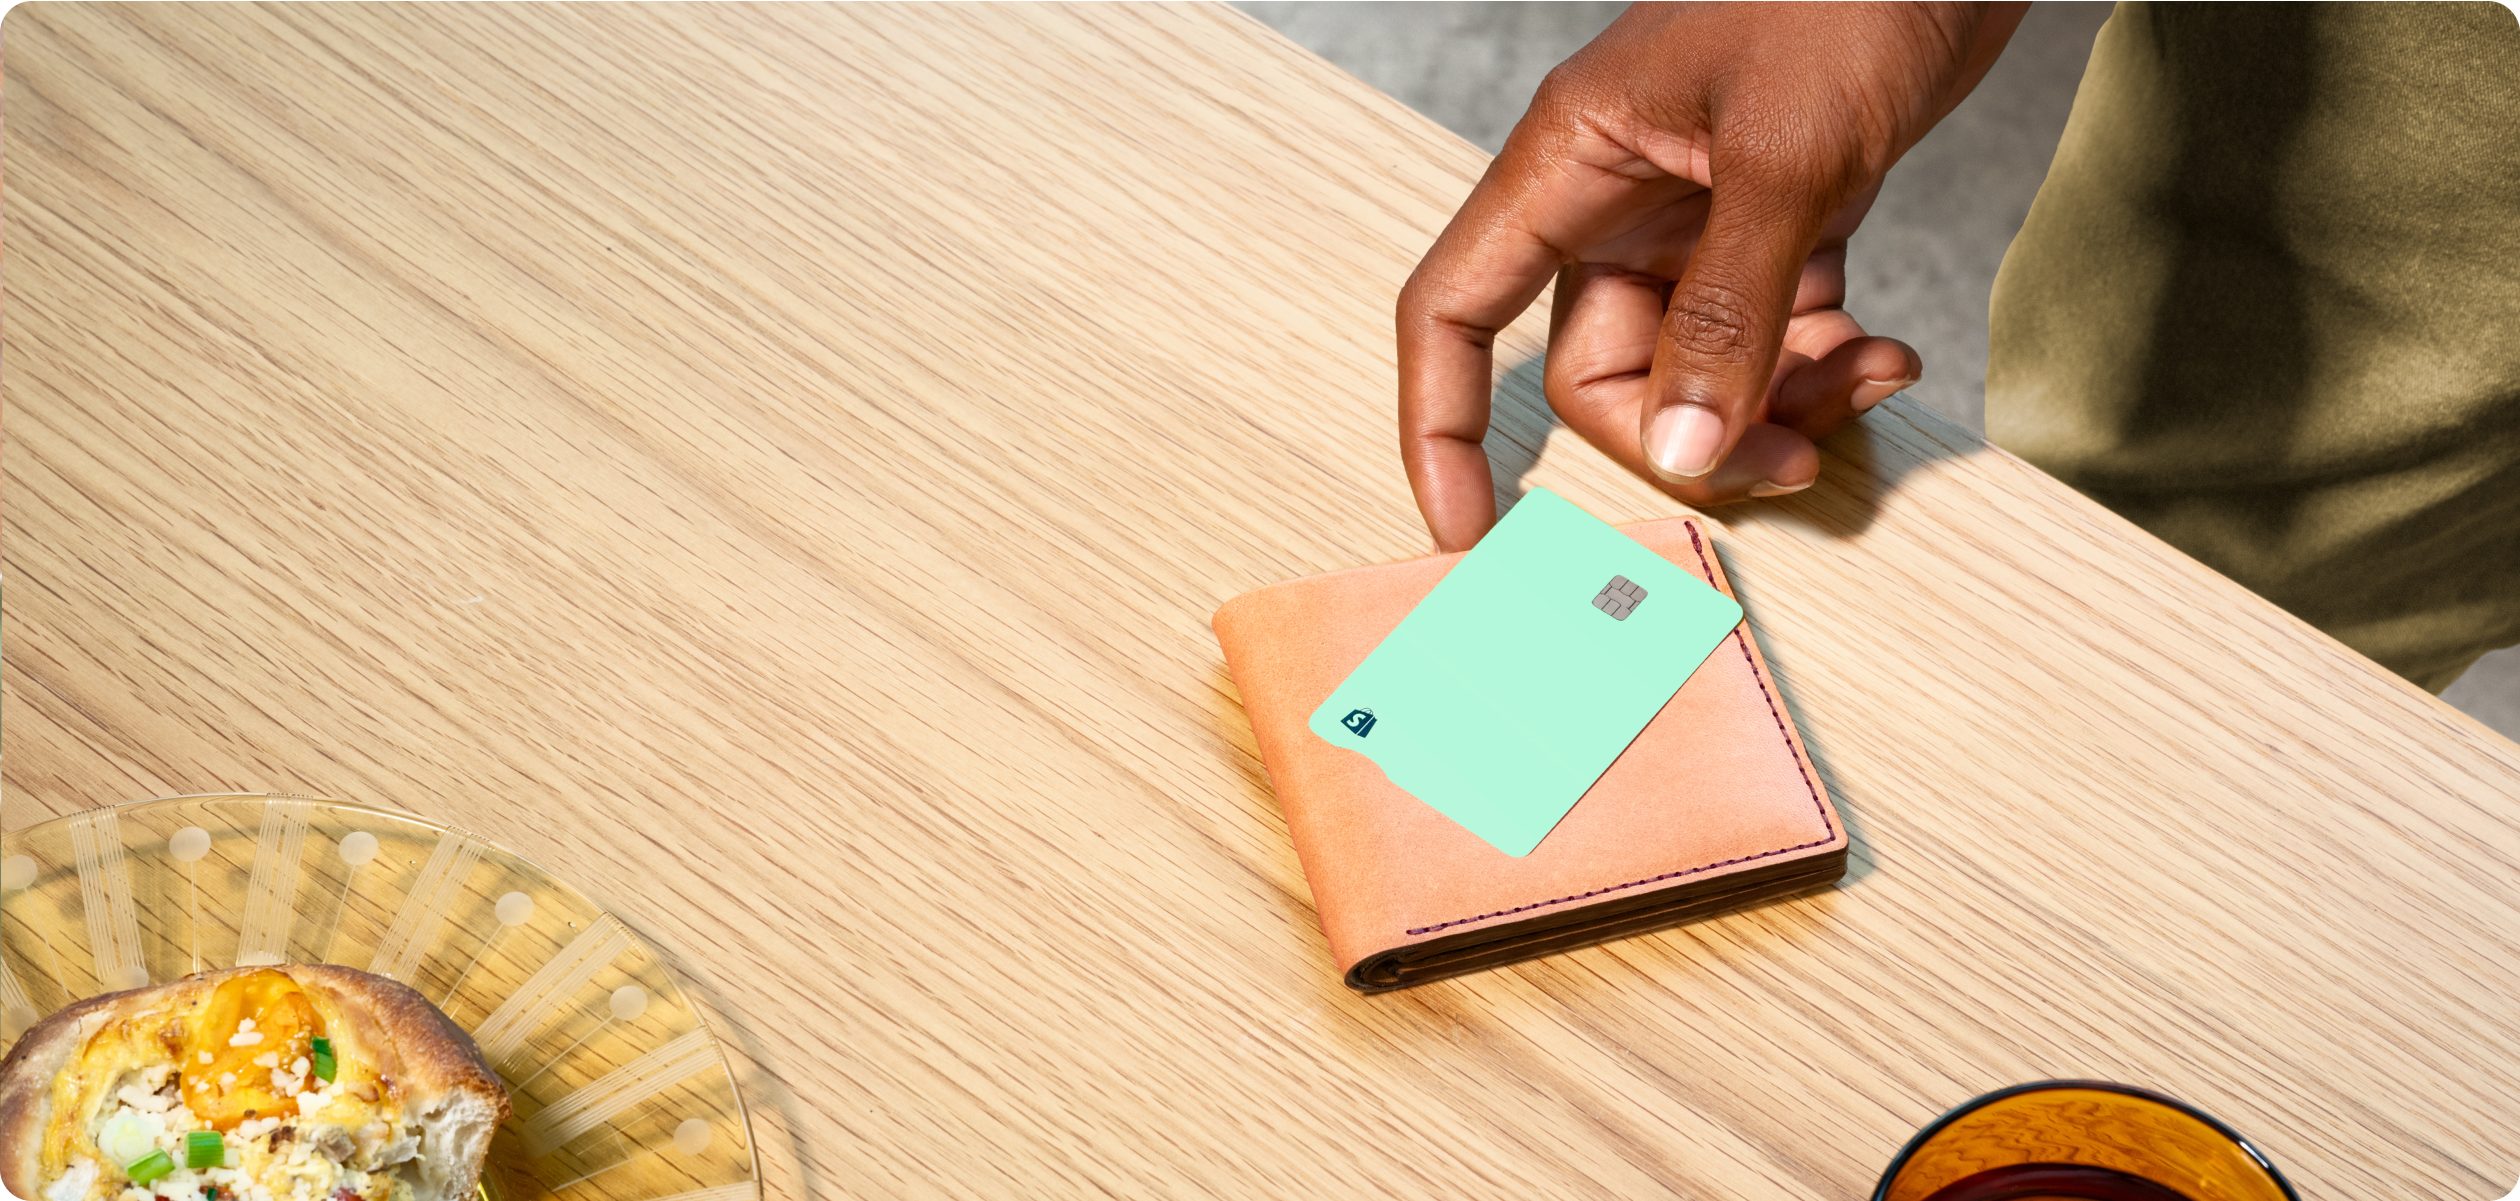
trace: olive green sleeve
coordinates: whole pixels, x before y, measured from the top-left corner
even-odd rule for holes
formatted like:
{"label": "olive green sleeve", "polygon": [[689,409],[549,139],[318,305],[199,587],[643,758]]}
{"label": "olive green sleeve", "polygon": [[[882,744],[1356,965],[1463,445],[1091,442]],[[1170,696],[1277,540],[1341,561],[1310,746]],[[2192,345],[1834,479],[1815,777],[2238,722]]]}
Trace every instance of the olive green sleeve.
{"label": "olive green sleeve", "polygon": [[2381,663],[2438,692],[2484,652],[2520,641],[2520,21],[2500,5],[2127,5],[2103,27],[2051,172],[2002,266],[1992,297],[1987,419],[1990,438]]}

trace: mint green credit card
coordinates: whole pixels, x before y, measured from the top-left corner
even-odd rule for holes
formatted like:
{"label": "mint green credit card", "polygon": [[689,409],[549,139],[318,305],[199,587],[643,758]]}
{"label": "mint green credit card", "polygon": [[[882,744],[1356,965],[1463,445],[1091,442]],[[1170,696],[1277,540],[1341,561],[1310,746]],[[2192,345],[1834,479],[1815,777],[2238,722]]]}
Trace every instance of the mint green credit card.
{"label": "mint green credit card", "polygon": [[1526,856],[1550,832],[1743,617],[1737,602],[1554,493],[1535,488],[1463,558],[1311,716],[1309,726],[1320,738],[1370,757],[1393,782],[1509,856]]}

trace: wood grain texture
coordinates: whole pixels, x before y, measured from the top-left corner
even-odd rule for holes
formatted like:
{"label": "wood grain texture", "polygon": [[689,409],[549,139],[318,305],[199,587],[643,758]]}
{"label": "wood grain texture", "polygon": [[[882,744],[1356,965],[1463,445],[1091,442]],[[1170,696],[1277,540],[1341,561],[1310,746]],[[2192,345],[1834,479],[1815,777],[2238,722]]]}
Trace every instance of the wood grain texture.
{"label": "wood grain texture", "polygon": [[[676,959],[741,1055],[772,1196],[1853,1197],[1924,1120],[1982,1089],[2048,1075],[2111,1077],[2187,1097],[2255,1136],[2310,1197],[2493,1198],[2520,1174],[2520,749],[1917,407],[1897,401],[1830,445],[1819,488],[1717,515],[1727,565],[1859,842],[1850,880],[1832,894],[1376,999],[1340,987],[1205,618],[1227,596],[1297,574],[1416,554],[1425,544],[1393,451],[1391,296],[1483,165],[1477,152],[1227,10],[1170,8],[83,7],[36,3],[7,15],[0,283],[7,824],[160,793],[271,788],[401,806],[487,833],[593,894]],[[1528,365],[1509,372],[1494,447],[1504,491],[1542,483],[1614,521],[1679,511],[1547,422]],[[1531,320],[1506,339],[1511,361],[1537,352]]]}

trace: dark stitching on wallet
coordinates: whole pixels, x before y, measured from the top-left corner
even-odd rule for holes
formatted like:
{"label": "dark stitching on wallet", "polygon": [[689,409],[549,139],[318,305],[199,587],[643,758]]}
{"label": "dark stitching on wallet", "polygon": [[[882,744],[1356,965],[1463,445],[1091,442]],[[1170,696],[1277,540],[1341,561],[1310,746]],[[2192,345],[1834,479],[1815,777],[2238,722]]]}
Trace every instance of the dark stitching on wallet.
{"label": "dark stitching on wallet", "polygon": [[[1834,840],[1837,834],[1819,790],[1800,754],[1792,756],[1829,834],[1820,840],[1689,868],[1572,895],[1406,930],[1406,934],[1415,936],[1561,904],[1588,899],[1623,890],[1816,847]],[[1737,629],[1733,635],[1762,692],[1788,751],[1793,752],[1793,740],[1767,680],[1748,647],[1746,631]],[[1686,526],[1707,578],[1711,583],[1714,573],[1695,524]]]}
{"label": "dark stitching on wallet", "polygon": [[[1788,751],[1793,751],[1793,739],[1766,677],[1760,672],[1758,662],[1749,650],[1746,632],[1739,630],[1734,633],[1746,662],[1759,685]],[[1800,753],[1793,756],[1829,837],[1820,841],[1825,842],[1835,837],[1836,833],[1819,788],[1812,778]],[[1693,524],[1687,526],[1693,545],[1711,582],[1714,569],[1707,561],[1707,552],[1699,537],[1697,527]]]}
{"label": "dark stitching on wallet", "polygon": [[1485,914],[1406,930],[1409,935],[1426,934],[1454,926],[1469,924],[1572,901],[1582,900],[1639,886],[1824,845],[1834,838],[1833,832],[1831,837],[1812,842],[1667,873],[1631,882]]}

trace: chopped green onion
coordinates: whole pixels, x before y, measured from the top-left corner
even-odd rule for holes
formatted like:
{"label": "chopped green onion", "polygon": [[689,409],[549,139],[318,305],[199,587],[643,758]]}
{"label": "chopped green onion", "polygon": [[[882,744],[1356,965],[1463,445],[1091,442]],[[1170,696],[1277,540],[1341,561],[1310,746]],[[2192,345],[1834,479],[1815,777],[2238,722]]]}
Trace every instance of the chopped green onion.
{"label": "chopped green onion", "polygon": [[316,1077],[327,1082],[333,1082],[337,1076],[337,1061],[328,1038],[319,1038],[312,1039],[312,1073]]}
{"label": "chopped green onion", "polygon": [[167,1176],[176,1170],[175,1163],[164,1150],[154,1150],[148,1155],[126,1166],[126,1172],[130,1179],[136,1183],[145,1185]]}
{"label": "chopped green onion", "polygon": [[205,1190],[205,1201],[217,1201],[219,1190],[217,1185],[208,1185]]}
{"label": "chopped green onion", "polygon": [[142,1114],[124,1112],[107,1121],[96,1140],[98,1146],[112,1162],[129,1163],[145,1157],[156,1148],[156,1140],[163,1127],[161,1123],[155,1131]]}
{"label": "chopped green onion", "polygon": [[224,1142],[220,1133],[213,1130],[200,1130],[187,1133],[185,1141],[185,1165],[194,1169],[222,1166],[225,1156]]}

